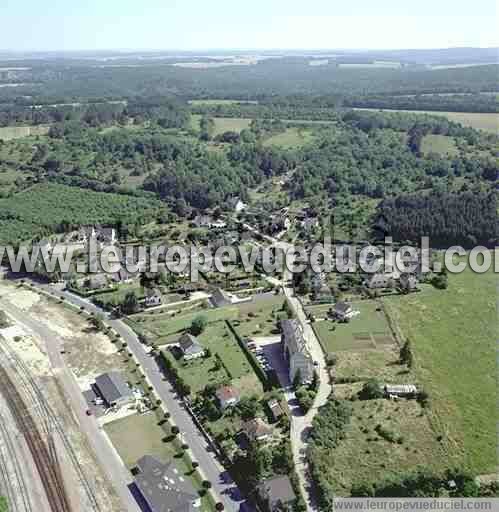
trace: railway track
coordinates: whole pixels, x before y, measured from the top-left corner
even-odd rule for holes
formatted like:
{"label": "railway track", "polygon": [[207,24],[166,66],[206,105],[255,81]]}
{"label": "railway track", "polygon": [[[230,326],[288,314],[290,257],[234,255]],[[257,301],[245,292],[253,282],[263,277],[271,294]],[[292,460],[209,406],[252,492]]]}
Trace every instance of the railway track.
{"label": "railway track", "polygon": [[[23,468],[19,460],[18,453],[7,423],[3,415],[0,412],[0,437],[3,442],[3,446],[0,452],[0,470],[3,487],[9,505],[12,512],[34,512],[29,491],[24,476]],[[10,470],[9,466],[12,466],[13,470]],[[14,476],[14,481],[11,477]]]}
{"label": "railway track", "polygon": [[44,433],[48,441],[48,452],[53,464],[56,479],[62,483],[62,476],[57,458],[57,453],[54,442],[54,433],[62,441],[65,451],[69,458],[88,499],[89,510],[96,512],[102,512],[101,508],[91,485],[86,476],[64,428],[56,414],[44,396],[25,363],[9,345],[5,340],[0,337],[0,356],[7,360],[18,379],[16,379],[23,388],[23,392],[30,402],[30,409],[36,414],[39,424],[42,425]]}
{"label": "railway track", "polygon": [[71,512],[71,508],[58,465],[58,461],[52,456],[46,443],[27,406],[12,380],[4,367],[0,367],[0,390],[5,398],[19,429],[23,435],[26,441],[36,466],[52,512]]}

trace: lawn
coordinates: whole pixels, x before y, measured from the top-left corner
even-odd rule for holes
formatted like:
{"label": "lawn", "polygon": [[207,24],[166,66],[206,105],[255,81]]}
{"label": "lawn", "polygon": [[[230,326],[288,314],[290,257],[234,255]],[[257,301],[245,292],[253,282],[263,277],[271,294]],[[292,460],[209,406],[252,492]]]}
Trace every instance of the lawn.
{"label": "lawn", "polygon": [[[415,400],[396,402],[382,399],[379,400],[353,401],[353,416],[344,437],[332,454],[332,466],[330,478],[336,493],[341,496],[348,496],[352,485],[364,482],[375,482],[415,471],[419,468],[430,468],[438,471],[448,461],[447,456],[432,429],[425,414],[421,414],[422,408]],[[395,442],[391,442],[379,436],[375,429],[377,425],[394,434]]]}
{"label": "lawn", "polygon": [[[387,111],[397,111],[415,113],[433,115],[438,115],[446,117],[450,120],[461,124],[464,126],[468,126],[477,129],[481,129],[487,131],[492,132],[497,134],[499,127],[499,113],[476,113],[454,112],[430,111],[398,110],[385,109]],[[368,110],[379,111],[384,109],[373,109],[368,108],[366,109],[362,108],[361,110]]]}
{"label": "lawn", "polygon": [[282,133],[277,134],[271,137],[264,142],[264,146],[277,146],[286,149],[300,147],[312,141],[313,139],[313,135],[311,131],[306,129],[293,127],[287,129]]}
{"label": "lawn", "polygon": [[240,133],[244,129],[248,128],[252,120],[243,118],[214,118],[215,126],[214,136],[230,131]]}
{"label": "lawn", "polygon": [[204,316],[208,323],[216,322],[220,320],[233,319],[237,318],[238,314],[238,309],[234,306],[226,306],[228,307],[213,309],[206,309],[176,316],[158,309],[147,314],[144,313],[135,315],[129,318],[129,322],[143,330],[147,330],[160,339],[160,343],[168,342],[177,337],[191,326],[193,319],[199,316]]}
{"label": "lawn", "polygon": [[[193,475],[191,469],[187,464],[186,457],[181,457],[182,453],[172,441],[168,442],[162,440],[168,435],[158,423],[158,416],[153,412],[141,415],[137,414],[108,423],[103,428],[107,435],[128,469],[132,469],[143,455],[149,454],[154,456],[166,463],[174,458],[177,469],[183,473],[186,478],[190,479],[195,489],[200,490],[200,482]],[[213,511],[214,507],[209,497],[205,494],[202,498],[202,510]]]}
{"label": "lawn", "polygon": [[262,336],[267,336],[271,334],[275,334],[275,330],[277,327],[277,322],[280,318],[284,301],[283,297],[279,295],[267,294],[255,298],[253,301],[238,305],[239,314],[237,320],[233,325],[241,337]]}
{"label": "lawn", "polygon": [[426,155],[430,153],[435,153],[442,156],[456,156],[459,152],[454,139],[448,136],[430,134],[423,137],[421,148],[422,153]]}
{"label": "lawn", "polygon": [[[167,349],[166,354],[176,364],[179,374],[191,388],[193,393],[200,391],[208,384],[217,384],[230,379],[233,385],[243,394],[249,395],[262,392],[261,385],[233,335],[227,327],[224,321],[218,321],[209,324],[205,330],[198,338],[203,347],[210,349],[211,356],[207,358],[202,358],[184,363],[181,359],[177,361]],[[222,368],[217,365],[216,353],[220,358],[223,364]]]}
{"label": "lawn", "polygon": [[224,105],[245,104],[258,104],[258,101],[244,100],[219,99],[200,99],[198,100],[190,100],[189,103],[194,106],[205,105]]}
{"label": "lawn", "polygon": [[468,270],[461,274],[449,276],[449,286],[447,290],[437,290],[426,286],[421,293],[385,299],[389,312],[400,328],[403,335],[412,341],[418,380],[423,383],[431,399],[432,420],[437,428],[446,432],[449,452],[455,455],[461,467],[469,469],[477,474],[494,472],[497,463],[496,448],[497,391],[496,382],[496,330],[497,326],[496,305],[496,275],[492,272],[480,275]]}
{"label": "lawn", "polygon": [[177,453],[172,443],[163,442],[163,438],[167,435],[161,426],[158,426],[158,419],[155,413],[151,412],[144,414],[136,414],[108,423],[103,427],[124,463],[127,468],[131,469],[142,456],[148,454],[155,456],[164,462],[169,461]]}
{"label": "lawn", "polygon": [[394,341],[385,315],[378,302],[365,300],[351,304],[354,310],[360,311],[360,314],[352,318],[349,323],[337,323],[327,320],[316,322],[312,325],[322,345],[327,352],[332,353],[339,351],[352,350],[359,350],[375,348],[378,346],[391,345]]}
{"label": "lawn", "polygon": [[47,134],[50,128],[49,126],[14,126],[10,127],[0,127],[0,140],[5,140],[5,141],[32,136],[41,135]]}

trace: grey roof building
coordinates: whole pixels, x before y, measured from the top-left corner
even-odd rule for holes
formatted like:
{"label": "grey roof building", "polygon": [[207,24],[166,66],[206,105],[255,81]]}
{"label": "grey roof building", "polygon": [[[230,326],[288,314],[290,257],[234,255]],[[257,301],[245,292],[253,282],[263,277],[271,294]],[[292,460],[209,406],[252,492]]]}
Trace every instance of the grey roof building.
{"label": "grey roof building", "polygon": [[185,360],[192,359],[203,356],[205,352],[203,347],[197,338],[189,333],[184,333],[179,339],[179,345]]}
{"label": "grey roof building", "polygon": [[292,504],[296,500],[296,496],[291,485],[290,480],[288,476],[283,475],[281,476],[277,476],[263,481],[257,488],[259,496],[266,504],[269,511],[281,510],[280,507]]}
{"label": "grey roof building", "polygon": [[101,375],[96,378],[95,384],[99,393],[109,407],[125,405],[134,401],[135,399],[131,389],[120,372],[112,371]]}
{"label": "grey roof building", "polygon": [[137,461],[138,474],[134,477],[136,486],[152,512],[194,512],[200,509],[201,501],[199,496],[191,484],[176,467],[173,461],[167,464],[163,463],[151,455],[146,455]]}
{"label": "grey roof building", "polygon": [[285,358],[289,364],[289,379],[293,382],[298,372],[300,377],[301,382],[308,382],[312,381],[314,373],[314,367],[313,360],[307,347],[303,332],[301,327],[297,320],[291,319],[287,319],[280,322],[281,328],[281,338],[283,353]]}
{"label": "grey roof building", "polygon": [[217,307],[223,307],[231,304],[231,300],[229,295],[223,290],[219,288],[217,288],[213,293],[211,297],[211,301],[214,306]]}

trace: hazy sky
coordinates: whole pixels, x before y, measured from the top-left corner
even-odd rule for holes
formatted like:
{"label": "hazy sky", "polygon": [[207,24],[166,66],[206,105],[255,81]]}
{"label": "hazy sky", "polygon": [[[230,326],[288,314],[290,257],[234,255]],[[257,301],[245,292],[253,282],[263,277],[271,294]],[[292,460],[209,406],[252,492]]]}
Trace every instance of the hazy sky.
{"label": "hazy sky", "polygon": [[499,46],[496,0],[249,0],[51,0],[0,0],[0,49],[30,50],[125,49],[287,48],[428,48],[458,46]]}

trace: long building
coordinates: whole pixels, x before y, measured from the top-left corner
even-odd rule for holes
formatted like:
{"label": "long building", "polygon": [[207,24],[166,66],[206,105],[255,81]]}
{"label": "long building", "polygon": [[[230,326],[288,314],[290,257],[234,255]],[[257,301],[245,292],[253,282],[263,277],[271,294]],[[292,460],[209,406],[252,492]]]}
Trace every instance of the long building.
{"label": "long building", "polygon": [[284,357],[289,362],[289,379],[293,382],[298,372],[302,383],[311,382],[314,374],[314,362],[308,350],[303,334],[302,328],[297,320],[281,320],[281,339]]}

